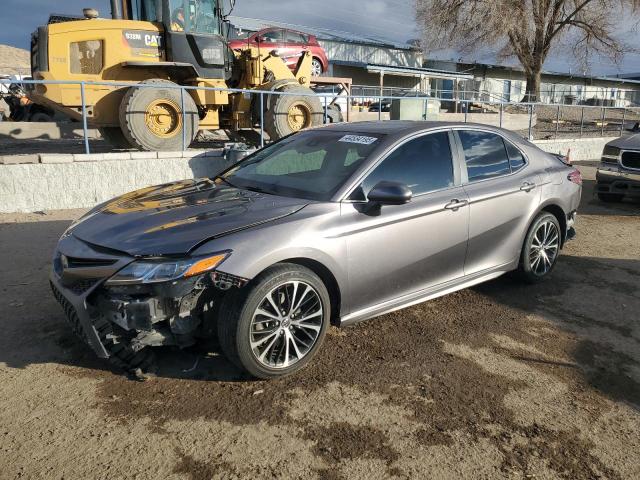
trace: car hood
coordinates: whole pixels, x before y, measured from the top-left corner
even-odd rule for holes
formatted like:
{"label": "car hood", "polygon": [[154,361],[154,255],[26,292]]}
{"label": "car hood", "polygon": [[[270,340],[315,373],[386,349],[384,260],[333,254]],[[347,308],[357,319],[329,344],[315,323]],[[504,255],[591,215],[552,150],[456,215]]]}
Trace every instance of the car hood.
{"label": "car hood", "polygon": [[209,179],[181,181],[142,189],[121,196],[97,206],[70,228],[69,232],[81,240],[91,244],[127,253],[134,256],[183,255],[207,240],[287,216],[299,210],[310,202],[305,200],[258,193],[218,184]]}
{"label": "car hood", "polygon": [[636,133],[618,138],[606,144],[615,147],[622,149],[627,149],[640,150],[640,134]]}

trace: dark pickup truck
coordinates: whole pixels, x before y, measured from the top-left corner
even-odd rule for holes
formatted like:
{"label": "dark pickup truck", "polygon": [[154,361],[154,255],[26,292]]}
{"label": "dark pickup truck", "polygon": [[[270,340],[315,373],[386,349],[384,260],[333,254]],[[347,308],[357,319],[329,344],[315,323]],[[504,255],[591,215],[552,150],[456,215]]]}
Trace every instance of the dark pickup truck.
{"label": "dark pickup truck", "polygon": [[626,196],[640,198],[640,132],[613,140],[605,145],[601,159],[601,164],[597,171],[596,179],[597,183],[596,190],[599,199],[605,202],[619,202]]}

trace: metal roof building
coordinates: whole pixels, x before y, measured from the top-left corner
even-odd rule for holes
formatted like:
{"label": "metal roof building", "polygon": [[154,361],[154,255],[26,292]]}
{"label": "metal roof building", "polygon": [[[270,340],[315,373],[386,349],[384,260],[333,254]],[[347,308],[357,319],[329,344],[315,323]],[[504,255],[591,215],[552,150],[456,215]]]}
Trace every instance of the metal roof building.
{"label": "metal roof building", "polygon": [[301,31],[316,36],[326,52],[330,60],[374,63],[400,67],[421,67],[423,59],[422,50],[411,45],[394,42],[384,39],[323,28],[298,25],[275,21],[234,16],[230,16],[229,20],[234,28],[233,34],[238,38],[242,38],[251,33],[270,27],[276,27]]}
{"label": "metal roof building", "polygon": [[[316,36],[319,42],[326,52],[330,62],[328,76],[351,78],[356,89],[360,86],[375,88],[379,94],[380,82],[384,83],[384,94],[391,94],[395,88],[422,90],[427,86],[426,79],[431,73],[436,74],[433,70],[422,68],[423,60],[422,50],[413,45],[394,42],[386,39],[323,28],[304,26],[275,21],[234,16],[230,16],[229,19],[233,28],[231,34],[237,38],[245,38],[252,33],[268,27],[274,27],[301,31]],[[460,75],[455,72],[448,72],[454,78]],[[446,72],[438,72],[439,76]],[[374,95],[373,90],[369,94]]]}

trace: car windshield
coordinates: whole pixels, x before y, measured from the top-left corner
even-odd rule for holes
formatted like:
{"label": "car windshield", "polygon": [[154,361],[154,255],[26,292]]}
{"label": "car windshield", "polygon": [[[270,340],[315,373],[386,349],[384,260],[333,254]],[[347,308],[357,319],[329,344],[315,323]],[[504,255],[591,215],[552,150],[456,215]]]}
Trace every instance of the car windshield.
{"label": "car windshield", "polygon": [[322,201],[328,201],[379,144],[382,136],[368,133],[357,133],[316,130],[312,130],[289,136],[255,153],[228,171],[219,178],[235,187],[278,195]]}

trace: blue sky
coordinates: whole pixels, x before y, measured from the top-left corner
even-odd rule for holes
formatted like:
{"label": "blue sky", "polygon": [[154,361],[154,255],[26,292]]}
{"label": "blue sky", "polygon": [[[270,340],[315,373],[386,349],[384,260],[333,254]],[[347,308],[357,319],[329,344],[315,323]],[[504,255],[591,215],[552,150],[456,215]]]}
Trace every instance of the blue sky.
{"label": "blue sky", "polygon": [[[389,39],[402,43],[419,35],[414,19],[412,0],[238,0],[234,14],[242,16],[282,21],[296,24],[330,28]],[[56,2],[49,0],[1,0],[3,14],[0,18],[0,42],[28,49],[30,33],[39,25],[45,24],[50,13],[82,14],[82,7],[95,7],[103,17],[110,17],[109,0],[63,0]],[[589,74],[600,75],[640,71],[640,53],[626,56],[619,66],[606,59],[593,59]],[[555,71],[583,73],[571,56],[559,52],[545,64],[545,69]],[[465,61],[471,60],[492,63],[494,59],[491,51],[462,57]],[[459,54],[448,52],[431,52],[430,56],[441,58],[460,58]],[[630,32],[624,35],[637,44],[640,36],[637,32]]]}

